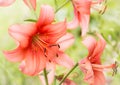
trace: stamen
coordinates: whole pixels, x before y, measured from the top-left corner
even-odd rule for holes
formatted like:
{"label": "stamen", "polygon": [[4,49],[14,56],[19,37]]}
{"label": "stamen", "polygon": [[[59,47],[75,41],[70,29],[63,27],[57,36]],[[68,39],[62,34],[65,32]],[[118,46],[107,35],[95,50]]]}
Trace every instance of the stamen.
{"label": "stamen", "polygon": [[93,1],[91,7],[95,10],[99,12],[100,14],[104,14],[106,10],[107,6],[107,0],[102,0],[104,1]]}
{"label": "stamen", "polygon": [[46,51],[47,51],[45,47],[44,49],[44,56],[47,57]]}
{"label": "stamen", "polygon": [[51,62],[51,60],[48,61]]}
{"label": "stamen", "polygon": [[58,44],[59,49],[60,47],[60,45]]}
{"label": "stamen", "polygon": [[58,44],[53,44],[48,47],[58,46],[59,49],[60,47],[60,45]]}
{"label": "stamen", "polygon": [[116,73],[117,75],[117,71],[118,65],[116,61],[115,60],[115,64],[113,64],[113,68],[111,69],[113,69],[113,73],[112,75],[113,77]]}
{"label": "stamen", "polygon": [[57,57],[59,57],[57,53],[56,56]]}
{"label": "stamen", "polygon": [[[58,57],[57,51],[59,47],[60,49],[60,45],[55,43],[56,44],[50,44],[45,41],[41,39],[39,34],[37,34],[33,36],[32,39],[32,44],[35,51],[38,51],[39,49],[42,50],[43,54],[50,63],[51,61],[54,57]],[[52,48],[49,47],[55,47],[55,50]],[[57,47],[56,48],[56,46],[57,46]]]}
{"label": "stamen", "polygon": [[103,7],[99,12],[100,14],[104,14],[107,8],[107,5],[103,6]]}
{"label": "stamen", "polygon": [[47,55],[43,55],[46,57],[47,57]]}
{"label": "stamen", "polygon": [[96,64],[92,64],[92,67],[95,68],[103,69],[106,68],[113,68],[113,64],[111,65],[102,65]]}
{"label": "stamen", "polygon": [[46,48],[44,48],[44,52],[46,55]]}

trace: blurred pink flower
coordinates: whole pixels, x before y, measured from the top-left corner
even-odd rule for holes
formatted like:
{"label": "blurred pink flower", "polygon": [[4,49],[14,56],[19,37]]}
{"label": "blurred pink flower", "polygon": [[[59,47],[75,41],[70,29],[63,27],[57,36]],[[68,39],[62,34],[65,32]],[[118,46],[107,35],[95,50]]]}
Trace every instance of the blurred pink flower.
{"label": "blurred pink flower", "polygon": [[[64,22],[54,23],[53,25],[54,17],[54,13],[53,8],[47,5],[42,5],[41,7],[40,16],[37,23],[36,23],[18,24],[14,25],[9,28],[9,34],[14,38],[17,43],[17,48],[11,51],[4,51],[4,55],[5,55],[7,59],[13,62],[21,62],[20,69],[22,72],[28,75],[32,76],[36,75],[45,68],[47,63],[52,63],[56,64],[56,63],[67,67],[70,68],[73,66],[73,61],[63,52],[59,49],[60,47],[59,42],[57,42],[61,37],[66,36],[70,37],[70,39],[73,39],[73,36],[69,35],[70,34],[65,35],[66,33],[66,24],[65,20]],[[62,42],[61,40],[60,45]]]}
{"label": "blurred pink flower", "polygon": [[101,65],[101,61],[100,58],[105,47],[106,43],[102,36],[98,34],[96,35],[100,38],[99,41],[97,41],[91,36],[90,36],[86,38],[85,39],[83,42],[83,43],[88,49],[89,53],[87,57],[79,62],[79,66],[81,70],[82,70],[85,75],[84,80],[85,81],[91,85],[105,85],[106,81],[103,73],[103,69],[108,68],[115,68],[115,64],[107,65]]}
{"label": "blurred pink flower", "polygon": [[35,11],[36,7],[36,0],[23,0],[28,7],[31,8],[32,7]]}
{"label": "blurred pink flower", "polygon": [[15,3],[15,0],[0,0],[0,6],[2,6],[2,7],[11,5],[14,1]]}
{"label": "blurred pink flower", "polygon": [[92,5],[97,4],[102,2],[103,0],[94,1],[90,0],[72,0],[73,5],[74,9],[74,18],[71,22],[67,23],[67,28],[70,29],[74,29],[80,24],[82,32],[82,36],[84,36],[88,30],[89,23],[90,17],[90,9]]}

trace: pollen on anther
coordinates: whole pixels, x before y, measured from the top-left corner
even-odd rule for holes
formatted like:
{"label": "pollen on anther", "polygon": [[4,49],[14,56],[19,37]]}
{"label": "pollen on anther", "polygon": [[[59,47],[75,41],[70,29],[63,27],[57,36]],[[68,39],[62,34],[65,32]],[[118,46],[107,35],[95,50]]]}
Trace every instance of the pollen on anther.
{"label": "pollen on anther", "polygon": [[117,69],[118,65],[116,61],[115,62],[113,65],[113,69],[112,67],[113,71],[112,77],[113,76],[116,74],[117,74]]}
{"label": "pollen on anther", "polygon": [[44,53],[46,53],[46,48],[44,48]]}
{"label": "pollen on anther", "polygon": [[48,61],[51,62],[51,60]]}
{"label": "pollen on anther", "polygon": [[57,57],[59,57],[57,53],[56,56]]}
{"label": "pollen on anther", "polygon": [[47,57],[46,51],[47,51],[45,47],[44,49],[44,56]]}
{"label": "pollen on anther", "polygon": [[60,48],[60,45],[58,43],[58,48]]}

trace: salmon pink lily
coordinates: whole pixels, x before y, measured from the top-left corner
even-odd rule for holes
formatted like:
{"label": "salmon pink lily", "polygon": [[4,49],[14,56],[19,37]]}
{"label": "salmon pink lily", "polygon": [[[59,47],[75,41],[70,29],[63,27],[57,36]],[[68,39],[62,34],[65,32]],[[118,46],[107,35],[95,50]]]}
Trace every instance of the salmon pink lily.
{"label": "salmon pink lily", "polygon": [[67,24],[67,28],[69,29],[73,29],[76,28],[80,23],[82,34],[82,36],[84,36],[88,30],[89,23],[90,17],[90,9],[93,5],[101,3],[103,0],[94,1],[90,0],[72,0],[73,5],[74,9],[74,19],[70,22]]}
{"label": "salmon pink lily", "polygon": [[79,64],[80,69],[82,70],[85,75],[84,80],[85,81],[91,85],[106,85],[106,82],[105,77],[103,73],[103,69],[111,68],[115,69],[116,68],[116,64],[106,65],[101,65],[101,61],[100,58],[105,47],[106,43],[102,36],[99,34],[96,35],[100,38],[98,41],[96,40],[91,36],[88,37],[83,40],[83,44],[87,47],[89,52],[88,56],[80,61]]}
{"label": "salmon pink lily", "polygon": [[[61,37],[66,36],[66,22],[61,22],[57,23],[53,22],[54,20],[54,12],[53,8],[47,5],[42,5],[41,7],[40,16],[37,22],[36,23],[18,24],[14,25],[9,28],[9,34],[14,38],[17,43],[17,48],[11,51],[4,51],[4,53],[7,59],[13,62],[21,62],[20,69],[22,72],[28,75],[33,76],[39,74],[43,69],[47,67],[47,63],[52,63],[61,65],[65,66],[69,68],[73,66],[73,62],[65,53],[58,49],[60,48],[59,42],[58,42]],[[73,37],[71,38],[68,39],[72,39],[74,37],[72,36],[67,35],[68,37]],[[65,39],[64,37],[63,39]],[[62,44],[62,41],[61,42]]]}

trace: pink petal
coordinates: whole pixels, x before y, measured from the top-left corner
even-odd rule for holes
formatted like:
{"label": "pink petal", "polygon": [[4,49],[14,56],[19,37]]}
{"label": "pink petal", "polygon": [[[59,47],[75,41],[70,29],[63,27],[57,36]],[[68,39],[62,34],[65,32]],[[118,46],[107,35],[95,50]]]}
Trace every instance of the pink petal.
{"label": "pink petal", "polygon": [[77,10],[80,14],[80,15],[83,14],[90,14],[90,10],[92,2],[92,0],[73,0],[73,3],[76,11]]}
{"label": "pink petal", "polygon": [[[48,72],[47,76],[49,85],[51,85],[53,82],[55,74],[55,65],[52,63],[47,63],[47,64],[46,68]],[[42,80],[42,85],[46,85],[45,79],[43,74],[42,76],[40,73],[40,77],[39,75],[41,82]],[[43,72],[42,71],[42,73],[43,73]]]}
{"label": "pink petal", "polygon": [[90,15],[82,15],[81,13],[80,19],[81,17],[80,23],[82,32],[82,36],[85,36],[88,30],[89,23],[90,17]]}
{"label": "pink petal", "polygon": [[35,51],[31,49],[28,49],[28,50],[25,54],[26,57],[24,61],[21,63],[20,68],[21,71],[26,74],[32,76],[36,75],[45,68],[46,64],[45,66],[46,60],[43,53],[41,52],[43,51],[37,50],[39,51]]}
{"label": "pink petal", "polygon": [[34,10],[36,10],[36,0],[23,0],[26,5],[30,8],[33,7]]}
{"label": "pink petal", "polygon": [[85,38],[82,42],[87,48],[89,52],[89,55],[87,56],[91,56],[96,46],[97,42],[92,36],[89,36]]}
{"label": "pink petal", "polygon": [[55,58],[55,62],[60,65],[63,66],[64,66],[68,68],[72,68],[74,65],[74,64],[73,60],[69,58],[70,57],[62,52],[59,52],[58,55],[59,56]]}
{"label": "pink petal", "polygon": [[[96,35],[101,39],[98,41],[97,40],[97,44],[92,55],[91,55],[93,58],[92,57],[90,61],[100,64],[100,58],[105,47],[106,43],[103,37],[99,34]],[[93,60],[92,61],[92,59],[93,59]]]}
{"label": "pink petal", "polygon": [[77,16],[77,12],[74,8],[74,15],[75,15],[73,20],[67,23],[67,29],[74,29],[79,25],[78,14]]}
{"label": "pink petal", "polygon": [[54,20],[54,11],[52,7],[48,5],[42,5],[41,7],[39,19],[37,23],[37,24],[40,29],[40,26],[47,25],[47,24],[51,24]]}
{"label": "pink petal", "polygon": [[75,12],[76,10],[75,17],[76,15],[78,19],[82,30],[82,36],[86,36],[85,35],[88,29],[90,16],[90,12],[91,2],[90,0],[73,0],[74,8]]}
{"label": "pink petal", "polygon": [[5,51],[3,52],[5,56],[9,61],[14,62],[18,62],[22,61],[25,57],[25,54],[23,53],[26,51],[19,46],[17,48],[11,51]]}
{"label": "pink petal", "polygon": [[14,0],[0,0],[0,6],[8,6],[12,4],[12,3],[16,1]]}
{"label": "pink petal", "polygon": [[95,74],[94,79],[94,83],[90,85],[106,85],[106,82],[103,72],[99,71],[94,71],[94,76]]}
{"label": "pink petal", "polygon": [[103,2],[105,0],[99,0],[95,1],[92,1],[93,6],[95,4],[99,4]]}
{"label": "pink petal", "polygon": [[60,46],[60,50],[64,51],[66,49],[73,44],[75,40],[73,35],[69,33],[67,33],[67,34],[60,38],[57,42]]}
{"label": "pink petal", "polygon": [[66,31],[66,22],[62,22],[55,24],[51,24],[44,27],[40,29],[39,28],[39,33],[42,35],[40,36],[41,38],[42,39],[47,42],[52,43],[56,42],[56,41],[64,35],[65,35]]}
{"label": "pink petal", "polygon": [[29,38],[33,35],[34,35],[36,31],[36,27],[35,24],[23,24],[19,25],[21,24],[17,24],[12,26],[9,28],[9,33],[14,39],[20,43],[20,46],[24,48],[28,46],[29,42]]}
{"label": "pink petal", "polygon": [[92,67],[90,61],[86,58],[84,59],[79,62],[79,66],[80,68],[83,72],[85,76],[84,79],[84,81],[90,84],[93,84],[94,82],[94,75]]}

